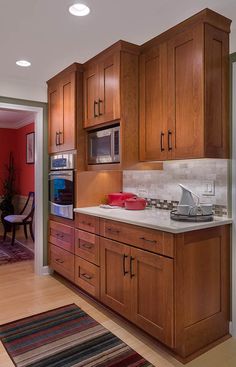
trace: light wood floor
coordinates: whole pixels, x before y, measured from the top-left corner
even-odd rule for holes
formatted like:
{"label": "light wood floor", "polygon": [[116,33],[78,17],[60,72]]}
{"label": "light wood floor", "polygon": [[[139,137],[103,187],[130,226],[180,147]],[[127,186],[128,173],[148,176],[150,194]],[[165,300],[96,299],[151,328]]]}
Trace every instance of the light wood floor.
{"label": "light wood floor", "polygon": [[[120,338],[148,360],[155,366],[162,367],[177,367],[183,365],[157,347],[154,343],[121,320],[91,301],[84,299],[51,276],[36,276],[33,272],[33,262],[22,262],[11,265],[6,265],[0,266],[0,324],[8,322],[68,304],[75,303],[95,319]],[[236,367],[236,340],[232,338],[225,342],[186,365],[188,367]],[[13,364],[7,354],[1,343],[0,346],[0,367],[13,367]]]}

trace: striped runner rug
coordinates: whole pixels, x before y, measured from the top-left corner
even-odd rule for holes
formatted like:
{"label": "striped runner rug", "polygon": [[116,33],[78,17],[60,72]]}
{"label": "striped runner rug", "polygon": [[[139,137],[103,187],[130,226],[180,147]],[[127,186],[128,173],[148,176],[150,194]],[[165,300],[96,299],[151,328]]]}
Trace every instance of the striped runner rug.
{"label": "striped runner rug", "polygon": [[5,348],[12,360],[15,366],[20,367],[94,367],[149,367],[153,366],[141,356],[133,350],[122,341],[87,314],[75,304],[71,304],[49,311],[5,324],[0,326],[0,338]]}

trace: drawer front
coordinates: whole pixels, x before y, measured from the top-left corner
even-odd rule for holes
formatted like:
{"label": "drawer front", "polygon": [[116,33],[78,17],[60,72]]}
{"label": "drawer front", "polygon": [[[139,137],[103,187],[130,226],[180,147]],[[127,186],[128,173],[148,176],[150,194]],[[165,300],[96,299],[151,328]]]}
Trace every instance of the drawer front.
{"label": "drawer front", "polygon": [[75,219],[75,226],[78,228],[92,233],[99,234],[99,218],[97,217],[92,216],[83,214],[77,213]]}
{"label": "drawer front", "polygon": [[72,281],[74,281],[74,255],[58,247],[51,244],[50,245],[50,264],[51,268],[66,278]]}
{"label": "drawer front", "polygon": [[173,235],[169,233],[137,226],[131,225],[125,223],[108,220],[104,219],[100,219],[100,232],[101,236],[120,242],[129,244],[133,246],[159,254],[165,255],[170,257],[174,257],[174,239]]}
{"label": "drawer front", "polygon": [[100,298],[100,268],[77,256],[75,256],[75,283],[84,290],[90,294],[98,299]]}
{"label": "drawer front", "polygon": [[100,265],[99,258],[99,237],[94,234],[90,233],[80,230],[76,229],[75,232],[75,254],[88,261],[96,265]]}
{"label": "drawer front", "polygon": [[74,253],[74,228],[51,220],[49,222],[49,242],[66,250],[72,253]]}

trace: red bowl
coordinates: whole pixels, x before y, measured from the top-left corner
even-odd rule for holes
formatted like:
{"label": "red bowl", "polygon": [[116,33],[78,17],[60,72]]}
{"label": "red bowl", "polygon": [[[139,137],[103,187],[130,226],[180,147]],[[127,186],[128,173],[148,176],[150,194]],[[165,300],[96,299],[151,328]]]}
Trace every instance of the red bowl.
{"label": "red bowl", "polygon": [[146,208],[146,204],[147,204],[145,199],[144,198],[134,197],[125,200],[125,209],[130,210],[144,210]]}
{"label": "red bowl", "polygon": [[129,198],[135,197],[135,194],[131,193],[124,192],[121,192],[117,193],[112,193],[108,194],[108,204],[112,206],[117,206],[124,207],[125,203],[125,200]]}

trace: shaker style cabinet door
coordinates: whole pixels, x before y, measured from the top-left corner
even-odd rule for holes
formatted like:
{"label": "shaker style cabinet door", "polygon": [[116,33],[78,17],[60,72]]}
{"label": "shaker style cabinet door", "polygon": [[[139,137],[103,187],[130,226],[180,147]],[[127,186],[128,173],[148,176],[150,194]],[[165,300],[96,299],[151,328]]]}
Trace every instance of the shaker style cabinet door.
{"label": "shaker style cabinet door", "polygon": [[166,104],[167,96],[167,45],[165,43],[148,50],[140,56],[140,161],[157,160],[162,160],[167,159],[168,148],[167,143],[167,102]]}
{"label": "shaker style cabinet door", "polygon": [[48,141],[49,145],[48,147],[49,153],[54,153],[59,151],[59,130],[58,123],[61,119],[60,101],[59,98],[59,90],[58,86],[52,85],[48,90],[48,95],[49,115],[48,114],[49,122],[49,137]]}
{"label": "shaker style cabinet door", "polygon": [[105,304],[110,307],[115,311],[128,318],[130,318],[130,285],[129,262],[129,254],[130,250],[128,246],[122,244],[114,241],[102,238],[100,240],[100,248],[101,282],[101,301]]}
{"label": "shaker style cabinet door", "polygon": [[87,64],[85,68],[84,79],[84,126],[85,128],[94,126],[115,120],[120,118],[120,98],[119,79],[120,57],[120,52],[116,52],[103,55],[98,59]]}
{"label": "shaker style cabinet door", "polygon": [[204,157],[204,50],[204,35],[203,31],[204,29],[202,23],[189,30],[178,34],[171,39],[168,43],[168,142],[169,158],[181,159],[184,158],[197,158]]}
{"label": "shaker style cabinet door", "polygon": [[60,84],[60,97],[61,117],[60,121],[59,134],[60,150],[63,151],[71,150],[76,148],[76,73],[71,73],[66,75],[61,79]]}
{"label": "shaker style cabinet door", "polygon": [[98,111],[98,103],[99,85],[98,66],[96,63],[92,63],[88,65],[87,64],[84,74],[84,81],[83,86],[84,90],[83,95],[84,93],[84,128],[96,125],[98,116],[99,116]]}
{"label": "shaker style cabinet door", "polygon": [[76,107],[76,72],[73,71],[60,76],[56,76],[54,80],[48,82],[48,113],[49,119],[48,123],[49,127],[49,153],[53,153],[76,149],[76,118],[77,114]]}
{"label": "shaker style cabinet door", "polygon": [[173,337],[174,333],[174,316],[173,293],[173,260],[169,258],[150,253],[139,249],[131,248],[131,266],[130,270],[131,282],[131,287],[132,311],[131,313],[133,322],[147,332],[162,342],[170,347],[174,347],[174,341]]}

